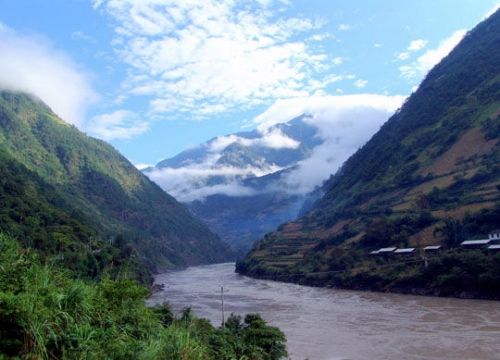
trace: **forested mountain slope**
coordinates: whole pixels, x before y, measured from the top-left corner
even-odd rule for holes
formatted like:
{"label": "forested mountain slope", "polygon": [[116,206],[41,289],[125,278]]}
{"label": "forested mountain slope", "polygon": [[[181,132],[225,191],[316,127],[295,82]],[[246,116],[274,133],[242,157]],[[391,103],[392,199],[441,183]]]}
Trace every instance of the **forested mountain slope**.
{"label": "forested mountain slope", "polygon": [[[325,195],[307,215],[293,222],[285,224],[259,242],[243,261],[238,264],[238,271],[257,276],[310,272],[339,271],[337,275],[280,277],[288,281],[302,281],[322,285],[384,289],[419,287],[429,291],[439,291],[447,287],[449,293],[468,289],[500,293],[499,287],[489,288],[500,275],[500,258],[492,260],[493,255],[479,251],[475,260],[461,258],[464,254],[454,256],[453,250],[463,238],[484,236],[489,231],[500,227],[500,144],[500,12],[498,11],[467,34],[460,44],[429,73],[418,89],[367,144],[357,151],[324,186]],[[408,247],[420,247],[431,244],[442,244],[447,246],[453,260],[432,274],[414,266],[378,272],[370,269],[380,261],[369,256],[369,251],[385,246]],[[465,268],[465,264],[472,264],[463,272],[452,275],[447,273],[452,267]],[[452,281],[472,277],[464,289]],[[450,276],[442,282],[431,282],[440,275]],[[489,270],[483,267],[490,263]]]}
{"label": "forested mountain slope", "polygon": [[187,209],[153,183],[107,143],[89,137],[57,117],[46,105],[28,95],[9,91],[0,91],[0,229],[21,240],[25,246],[34,247],[48,260],[64,263],[68,267],[92,276],[98,275],[106,268],[120,267],[121,261],[129,264],[119,271],[127,271],[140,268],[137,262],[148,263],[150,268],[167,268],[226,260],[229,255],[228,248],[203,224],[192,216]]}

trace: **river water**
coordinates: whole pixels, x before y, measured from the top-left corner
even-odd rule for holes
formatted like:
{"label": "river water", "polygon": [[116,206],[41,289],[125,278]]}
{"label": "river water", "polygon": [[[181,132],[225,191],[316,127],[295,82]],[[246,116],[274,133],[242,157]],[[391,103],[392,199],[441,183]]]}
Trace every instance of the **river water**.
{"label": "river water", "polygon": [[242,315],[252,312],[258,312],[272,325],[280,327],[287,335],[290,358],[294,360],[371,359],[500,359],[500,302],[427,297],[318,288],[249,278],[234,273],[234,263],[192,267],[185,270],[157,275],[155,282],[165,286],[163,290],[156,293],[147,301],[152,305],[168,301],[176,312],[189,305],[198,316],[210,319],[214,325],[221,325],[221,305],[220,286],[224,284],[224,300],[226,317],[232,312]]}

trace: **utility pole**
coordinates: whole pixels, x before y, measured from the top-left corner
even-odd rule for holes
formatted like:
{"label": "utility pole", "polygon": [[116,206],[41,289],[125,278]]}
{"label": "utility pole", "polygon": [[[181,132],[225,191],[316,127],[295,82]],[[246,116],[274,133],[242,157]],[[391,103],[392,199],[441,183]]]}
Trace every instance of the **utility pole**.
{"label": "utility pole", "polygon": [[225,330],[225,323],[224,306],[224,288],[222,284],[221,289],[221,304],[222,322],[222,326],[224,332]]}

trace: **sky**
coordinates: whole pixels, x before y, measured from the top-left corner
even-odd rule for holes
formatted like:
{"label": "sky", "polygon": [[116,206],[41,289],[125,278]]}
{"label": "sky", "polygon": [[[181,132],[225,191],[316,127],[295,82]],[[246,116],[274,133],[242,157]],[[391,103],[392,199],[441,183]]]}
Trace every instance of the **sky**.
{"label": "sky", "polygon": [[245,0],[140,0],[1,0],[0,8],[0,86],[33,93],[42,99],[61,117],[88,134],[108,141],[136,165],[155,163],[217,136],[260,127],[282,121],[310,103],[323,103],[326,98],[352,95],[407,96],[413,92],[429,70],[459,42],[463,35],[499,6],[498,0],[423,0],[419,1],[379,0]]}

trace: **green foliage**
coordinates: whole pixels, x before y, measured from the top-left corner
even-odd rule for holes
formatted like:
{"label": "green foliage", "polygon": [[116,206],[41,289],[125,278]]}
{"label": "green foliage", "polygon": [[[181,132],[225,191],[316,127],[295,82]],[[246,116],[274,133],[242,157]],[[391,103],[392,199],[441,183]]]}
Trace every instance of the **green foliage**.
{"label": "green foliage", "polygon": [[345,274],[329,280],[340,287],[349,282],[359,288],[365,288],[375,290],[396,290],[404,292],[413,292],[423,294],[431,294],[443,296],[461,296],[496,299],[500,299],[500,255],[486,252],[480,250],[462,251],[455,250],[446,252],[439,256],[434,256],[429,259],[427,268],[423,262],[398,266],[393,266],[389,264],[384,267],[375,268],[368,272],[353,274]]}
{"label": "green foliage", "polygon": [[390,218],[386,217],[379,217],[374,219],[365,229],[366,232],[359,243],[360,246],[369,248],[373,248],[391,246],[407,246],[409,237],[424,228],[430,225],[437,220],[428,212],[424,212],[417,215],[409,216],[411,215]]}
{"label": "green foliage", "polygon": [[484,132],[487,139],[493,139],[497,137],[500,132],[500,123],[497,119],[493,119],[489,116],[484,122],[482,128],[483,132]]}
{"label": "green foliage", "polygon": [[[89,137],[62,121],[44,104],[28,95],[0,90],[0,213],[0,229],[24,240],[24,245],[37,249],[44,259],[55,259],[84,276],[98,277],[108,270],[122,277],[129,276],[144,280],[148,277],[140,268],[139,263],[147,264],[150,269],[225,260],[229,254],[227,247],[185,208],[153,183],[114,149],[104,142]],[[117,244],[117,235],[121,236],[127,245]]]}
{"label": "green foliage", "polygon": [[105,278],[98,282],[73,279],[68,272],[48,265],[42,265],[34,253],[22,250],[16,241],[0,233],[0,359],[170,359],[174,360],[265,359],[279,359],[286,356],[285,338],[282,332],[268,325],[257,315],[246,316],[244,323],[235,325],[233,318],[228,319],[225,330],[214,328],[207,320],[195,318],[189,309],[185,310],[180,318],[176,320],[167,304],[153,309],[146,307],[144,301],[150,291],[132,280],[112,280]]}
{"label": "green foliage", "polygon": [[497,229],[499,224],[500,214],[500,204],[497,204],[493,209],[484,209],[473,215],[467,213],[463,220],[452,219],[450,218],[444,219],[444,224],[436,229],[435,233],[441,234],[444,238],[445,245],[451,248],[459,246],[461,242],[468,239],[481,238],[486,238],[489,232]]}
{"label": "green foliage", "polygon": [[225,328],[220,329],[213,335],[209,338],[212,348],[214,358],[222,360],[242,359],[255,360],[276,360],[284,358],[288,355],[285,344],[286,340],[285,336],[278,328],[269,326],[265,322],[258,314],[249,314],[245,316],[244,320],[239,316],[232,314],[225,323]]}

